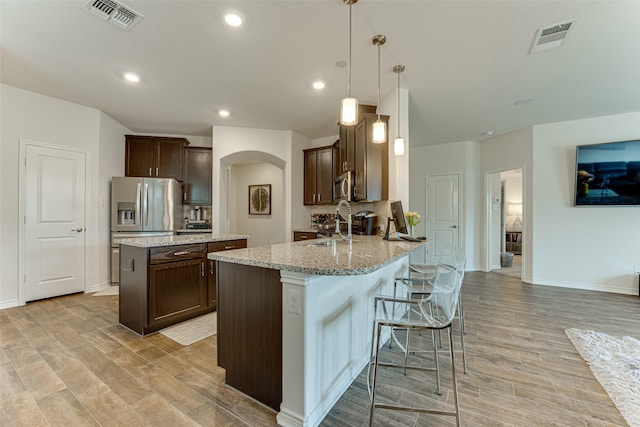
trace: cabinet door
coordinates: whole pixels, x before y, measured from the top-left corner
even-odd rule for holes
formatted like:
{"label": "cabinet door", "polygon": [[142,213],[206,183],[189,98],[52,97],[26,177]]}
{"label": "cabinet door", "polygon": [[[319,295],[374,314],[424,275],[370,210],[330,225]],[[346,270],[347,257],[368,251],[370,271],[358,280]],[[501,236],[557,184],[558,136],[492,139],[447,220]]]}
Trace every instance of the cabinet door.
{"label": "cabinet door", "polygon": [[317,163],[317,151],[314,150],[310,151],[304,151],[304,205],[315,205],[317,196],[316,191]]}
{"label": "cabinet door", "polygon": [[154,176],[166,178],[173,178],[182,181],[183,179],[183,173],[184,153],[183,148],[185,139],[175,139],[169,138],[167,139],[155,139],[156,158],[155,160],[156,168]]}
{"label": "cabinet door", "polygon": [[355,134],[355,156],[354,179],[355,183],[354,196],[355,200],[367,200],[367,158],[367,142],[371,139],[369,134],[373,131],[367,125],[367,120],[362,120],[356,125]]}
{"label": "cabinet door", "polygon": [[332,148],[328,148],[317,151],[317,159],[316,166],[317,170],[316,179],[316,192],[317,194],[316,201],[318,205],[325,205],[333,203],[333,152]]}
{"label": "cabinet door", "polygon": [[[216,261],[212,260],[207,260],[208,264],[207,293],[207,303],[210,308],[217,309],[217,298],[216,275]],[[215,242],[207,244],[207,253],[221,251],[239,249],[247,247],[247,239],[240,239],[238,240],[234,240]]]}
{"label": "cabinet door", "polygon": [[344,172],[354,170],[355,164],[355,126],[341,126],[340,129],[340,144],[339,142],[340,162],[341,170],[336,174],[338,175]]}
{"label": "cabinet door", "polygon": [[184,203],[198,205],[211,205],[212,181],[212,149],[208,148],[193,147],[184,149],[185,162],[183,187],[185,192]]}
{"label": "cabinet door", "polygon": [[148,322],[150,326],[163,323],[174,323],[188,317],[195,311],[204,310],[207,304],[206,293],[205,258],[183,261],[152,265],[149,268],[149,317]]}
{"label": "cabinet door", "polygon": [[213,260],[208,260],[208,267],[207,290],[207,305],[215,310],[217,307],[217,300],[216,277],[216,262]]}
{"label": "cabinet door", "polygon": [[140,138],[128,136],[126,138],[125,165],[125,176],[146,177],[155,176],[155,151],[154,140],[150,138]]}

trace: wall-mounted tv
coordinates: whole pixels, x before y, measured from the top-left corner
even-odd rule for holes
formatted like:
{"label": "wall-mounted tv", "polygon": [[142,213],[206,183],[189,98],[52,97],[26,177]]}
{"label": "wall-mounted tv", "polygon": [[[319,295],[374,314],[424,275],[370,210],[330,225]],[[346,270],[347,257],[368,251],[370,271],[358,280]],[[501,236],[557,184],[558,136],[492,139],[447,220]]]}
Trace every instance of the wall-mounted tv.
{"label": "wall-mounted tv", "polygon": [[577,146],[576,155],[575,206],[626,205],[640,205],[640,140],[630,140]]}

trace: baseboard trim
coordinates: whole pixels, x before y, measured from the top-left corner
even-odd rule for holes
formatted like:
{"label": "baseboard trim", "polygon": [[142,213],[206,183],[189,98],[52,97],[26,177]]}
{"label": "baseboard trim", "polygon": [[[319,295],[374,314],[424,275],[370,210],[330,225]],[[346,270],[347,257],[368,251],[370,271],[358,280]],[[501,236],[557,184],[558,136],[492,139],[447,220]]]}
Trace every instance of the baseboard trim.
{"label": "baseboard trim", "polygon": [[3,302],[0,302],[0,310],[16,307],[26,305],[26,303],[22,302],[21,303],[18,299],[14,299],[12,300],[7,301]]}
{"label": "baseboard trim", "polygon": [[111,285],[111,281],[107,279],[107,281],[88,287],[90,288],[85,289],[85,293],[92,293],[97,292],[103,290],[107,288]]}
{"label": "baseboard trim", "polygon": [[614,286],[598,284],[572,283],[541,280],[536,280],[530,283],[538,285],[575,289],[595,291],[621,294],[630,295],[638,295],[638,290],[636,289],[623,288],[618,286]]}

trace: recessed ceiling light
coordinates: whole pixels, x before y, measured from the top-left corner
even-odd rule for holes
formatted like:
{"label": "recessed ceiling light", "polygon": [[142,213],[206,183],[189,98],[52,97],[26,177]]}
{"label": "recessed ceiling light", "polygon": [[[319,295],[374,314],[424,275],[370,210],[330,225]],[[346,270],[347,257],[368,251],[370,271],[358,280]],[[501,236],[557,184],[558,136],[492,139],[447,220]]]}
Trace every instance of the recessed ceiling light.
{"label": "recessed ceiling light", "polygon": [[242,25],[243,21],[241,16],[236,13],[227,13],[224,18],[226,23],[231,26],[236,27],[238,27]]}
{"label": "recessed ceiling light", "polygon": [[347,62],[341,60],[336,62],[335,65],[338,68],[345,68],[347,66]]}
{"label": "recessed ceiling light", "polygon": [[228,117],[230,114],[231,113],[227,110],[219,110],[218,112],[219,116],[224,117]]}
{"label": "recessed ceiling light", "polygon": [[137,83],[135,82],[139,82],[140,78],[137,74],[128,72],[124,74],[124,77],[127,81]]}
{"label": "recessed ceiling light", "polygon": [[490,136],[494,135],[494,131],[492,130],[490,130],[485,132],[481,135],[486,136]]}
{"label": "recessed ceiling light", "polygon": [[314,89],[319,90],[324,89],[325,87],[325,83],[322,81],[314,81],[312,85]]}

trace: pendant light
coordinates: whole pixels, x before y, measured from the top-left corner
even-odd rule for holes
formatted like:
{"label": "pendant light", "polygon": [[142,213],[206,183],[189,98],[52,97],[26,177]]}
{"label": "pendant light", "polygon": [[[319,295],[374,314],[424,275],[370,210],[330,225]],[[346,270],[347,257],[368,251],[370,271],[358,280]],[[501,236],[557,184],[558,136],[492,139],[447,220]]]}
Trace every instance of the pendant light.
{"label": "pendant light", "polygon": [[373,133],[372,142],[377,144],[386,143],[386,123],[381,120],[379,112],[380,104],[380,46],[384,45],[386,41],[386,36],[382,35],[375,35],[372,40],[373,45],[377,46],[378,50],[378,82],[377,97],[378,99],[376,109],[377,119],[373,126]]}
{"label": "pendant light", "polygon": [[352,53],[351,55],[352,47],[352,5],[359,0],[342,0],[349,5],[349,52],[348,75],[348,97],[341,100],[340,119],[340,124],[344,126],[352,126],[357,124],[358,116],[357,118],[358,104],[358,99],[351,97],[351,87]]}
{"label": "pendant light", "polygon": [[398,76],[397,93],[397,110],[398,108],[397,117],[397,124],[398,136],[394,140],[394,154],[397,156],[403,156],[405,150],[404,143],[404,139],[400,135],[400,73],[405,71],[405,65],[396,65],[393,70]]}

